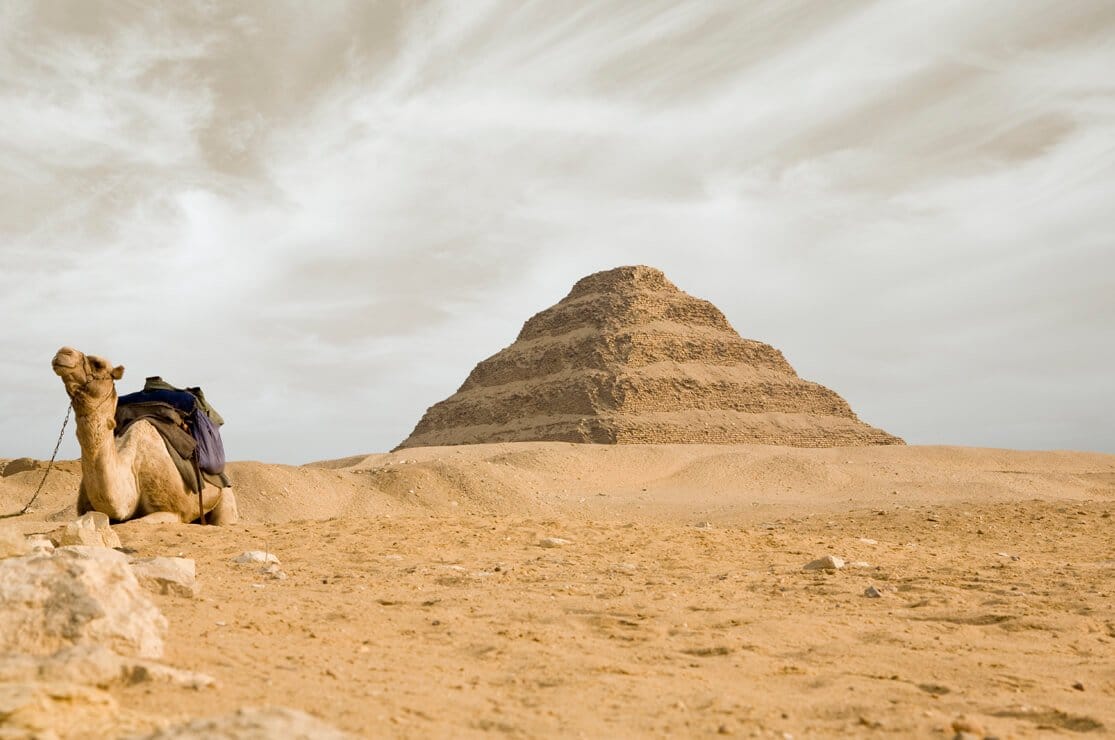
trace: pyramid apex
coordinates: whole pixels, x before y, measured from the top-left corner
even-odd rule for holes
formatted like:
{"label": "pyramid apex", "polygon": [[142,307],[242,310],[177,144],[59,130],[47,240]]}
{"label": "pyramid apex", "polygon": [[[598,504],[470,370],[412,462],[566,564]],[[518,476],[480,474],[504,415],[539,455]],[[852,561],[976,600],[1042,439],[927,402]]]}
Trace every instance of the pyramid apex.
{"label": "pyramid apex", "polygon": [[655,267],[644,265],[630,265],[597,272],[580,279],[575,283],[568,296],[572,298],[592,293],[640,290],[677,290],[676,286],[667,279],[663,271]]}

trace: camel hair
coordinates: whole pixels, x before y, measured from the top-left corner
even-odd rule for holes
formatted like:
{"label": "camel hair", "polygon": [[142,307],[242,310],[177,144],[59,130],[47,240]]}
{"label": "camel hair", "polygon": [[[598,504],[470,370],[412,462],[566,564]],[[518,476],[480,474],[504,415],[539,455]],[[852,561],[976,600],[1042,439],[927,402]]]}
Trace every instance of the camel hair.
{"label": "camel hair", "polygon": [[[104,358],[88,355],[64,346],[54,357],[51,367],[63,382],[75,414],[76,435],[81,449],[82,478],[78,493],[77,510],[79,516],[90,511],[100,511],[114,521],[141,520],[152,522],[189,522],[200,520],[198,495],[188,490],[161,436],[152,424],[142,419],[131,424],[119,438],[114,436],[117,396],[115,382],[123,377],[124,366],[114,366]],[[239,516],[232,489],[205,483],[202,500],[208,523],[225,525],[237,523]]]}

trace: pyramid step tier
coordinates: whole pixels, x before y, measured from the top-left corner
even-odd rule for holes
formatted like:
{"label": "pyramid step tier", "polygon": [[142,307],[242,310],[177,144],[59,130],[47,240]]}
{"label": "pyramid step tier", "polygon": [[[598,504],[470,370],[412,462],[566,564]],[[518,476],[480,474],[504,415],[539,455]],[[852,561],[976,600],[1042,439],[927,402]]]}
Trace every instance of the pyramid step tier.
{"label": "pyramid step tier", "polygon": [[477,365],[461,387],[461,391],[537,379],[572,369],[611,370],[621,367],[637,368],[665,361],[712,366],[742,366],[747,371],[762,369],[793,377],[795,373],[780,351],[765,343],[743,339],[727,332],[697,330],[666,322],[658,322],[641,328],[605,335],[591,329],[581,329],[562,335],[517,343]]}
{"label": "pyramid step tier", "polygon": [[903,444],[902,439],[852,419],[830,418],[819,420],[814,415],[795,413],[772,413],[758,414],[727,411],[686,411],[631,415],[599,415],[589,418],[572,415],[559,415],[518,418],[503,424],[476,425],[467,427],[433,429],[424,433],[416,432],[408,442],[407,447],[534,441],[610,444],[755,444],[803,447],[830,447]]}

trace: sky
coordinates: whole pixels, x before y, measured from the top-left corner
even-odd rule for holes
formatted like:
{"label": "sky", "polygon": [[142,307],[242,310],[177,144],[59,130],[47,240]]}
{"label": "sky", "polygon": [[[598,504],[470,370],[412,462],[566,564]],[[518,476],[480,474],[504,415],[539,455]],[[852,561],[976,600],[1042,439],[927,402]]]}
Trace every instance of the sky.
{"label": "sky", "polygon": [[[661,1],[281,2],[5,1],[0,14],[0,457],[49,458],[68,400],[49,360],[65,344],[126,366],[122,394],[157,374],[178,385],[200,385],[227,422],[222,432],[230,459],[294,463],[388,450],[406,437],[427,407],[455,392],[475,364],[511,343],[525,319],[558,301],[581,276],[624,264],[653,264],[685,291],[715,303],[742,335],[779,347],[799,374],[841,393],[862,419],[914,443],[1115,452],[1115,6],[1110,0]],[[60,456],[79,456],[69,431]]]}

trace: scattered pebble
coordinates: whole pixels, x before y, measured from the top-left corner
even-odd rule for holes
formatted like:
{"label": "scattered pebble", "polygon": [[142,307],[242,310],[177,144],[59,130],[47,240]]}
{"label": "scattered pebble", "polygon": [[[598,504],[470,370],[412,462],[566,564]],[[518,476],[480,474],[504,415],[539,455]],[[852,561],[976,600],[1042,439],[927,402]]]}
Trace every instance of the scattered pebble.
{"label": "scattered pebble", "polygon": [[865,569],[873,567],[872,564],[866,561],[853,561],[847,564],[850,568]]}
{"label": "scattered pebble", "polygon": [[289,576],[281,569],[277,561],[271,562],[260,569],[260,574],[268,576],[273,580],[285,580]]}
{"label": "scattered pebble", "polygon": [[702,529],[711,529],[713,525],[708,521],[702,521],[693,525],[697,528]]}
{"label": "scattered pebble", "polygon": [[959,735],[964,734],[972,735],[982,738],[986,733],[984,727],[976,721],[960,716],[951,723],[952,730]]}
{"label": "scattered pebble", "polygon": [[883,596],[883,592],[879,591],[874,585],[870,585],[864,592],[863,596],[870,598],[880,598]]}
{"label": "scattered pebble", "polygon": [[1085,689],[1083,683],[1078,681],[1073,684],[1072,688],[1079,691],[1084,691]]}
{"label": "scattered pebble", "polygon": [[812,561],[803,566],[803,570],[837,570],[841,569],[846,565],[842,558],[831,555],[827,555],[823,557]]}
{"label": "scattered pebble", "polygon": [[1013,561],[1021,560],[1019,556],[1010,554],[1006,552],[997,552],[996,555],[1000,557],[1007,558]]}
{"label": "scattered pebble", "polygon": [[571,544],[571,541],[558,537],[549,537],[539,540],[539,546],[545,548],[556,548]]}
{"label": "scattered pebble", "polygon": [[869,545],[873,545],[877,544],[877,540],[869,538],[859,538],[859,542],[865,544]]}

